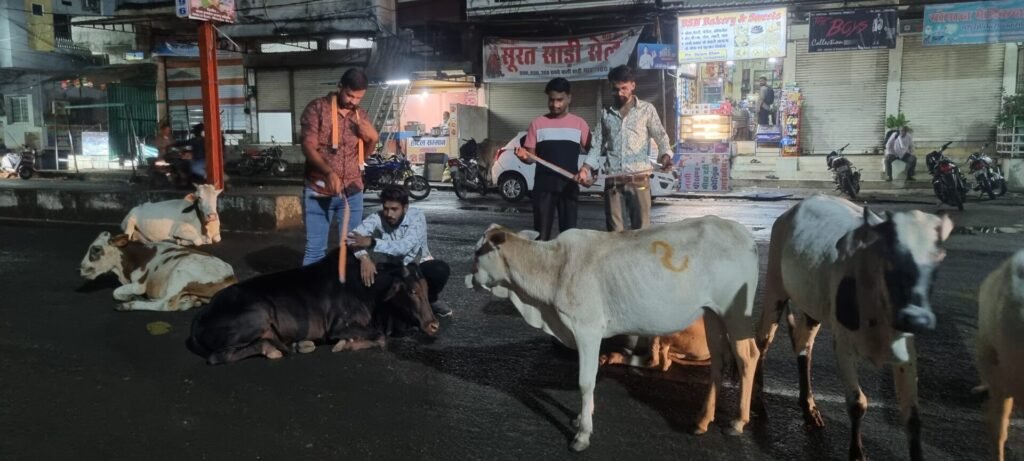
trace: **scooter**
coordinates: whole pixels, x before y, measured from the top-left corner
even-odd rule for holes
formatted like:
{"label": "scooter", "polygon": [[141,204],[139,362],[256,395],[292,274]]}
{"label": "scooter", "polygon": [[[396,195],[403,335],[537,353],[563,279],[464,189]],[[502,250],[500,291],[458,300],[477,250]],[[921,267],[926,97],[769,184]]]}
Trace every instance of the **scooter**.
{"label": "scooter", "polygon": [[851,161],[841,154],[850,143],[837,150],[830,152],[826,158],[828,169],[833,172],[833,179],[836,185],[836,189],[848,195],[851,199],[855,200],[860,188],[860,172],[854,168]]}
{"label": "scooter", "polygon": [[30,179],[36,171],[35,164],[36,153],[34,149],[26,149],[19,153],[12,151],[5,153],[0,161],[0,169],[6,176],[11,177],[15,175],[24,180]]}
{"label": "scooter", "polygon": [[488,192],[488,181],[483,167],[479,163],[479,147],[474,138],[470,138],[459,148],[459,158],[448,159],[448,164],[453,184],[454,192],[459,199],[467,199],[469,192],[476,192],[483,196]]}
{"label": "scooter", "polygon": [[1006,181],[999,166],[994,163],[989,155],[983,153],[989,144],[985,144],[980,151],[972,154],[967,159],[967,164],[968,174],[973,175],[976,181],[976,184],[973,189],[989,195],[990,199],[1005,195],[1007,191]]}
{"label": "scooter", "polygon": [[955,162],[945,157],[943,153],[952,142],[946,142],[939,150],[930,152],[925,158],[929,173],[932,175],[933,190],[937,198],[942,202],[955,207],[963,211],[968,188],[966,179]]}

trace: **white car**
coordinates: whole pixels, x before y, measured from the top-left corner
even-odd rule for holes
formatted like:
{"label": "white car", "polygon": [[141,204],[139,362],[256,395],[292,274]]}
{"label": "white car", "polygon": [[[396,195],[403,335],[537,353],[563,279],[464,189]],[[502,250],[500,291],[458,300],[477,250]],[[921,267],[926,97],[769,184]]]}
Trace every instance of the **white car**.
{"label": "white car", "polygon": [[[510,202],[518,202],[532,190],[536,163],[526,164],[513,154],[525,139],[526,131],[521,131],[503,147],[497,152],[491,170],[491,178],[496,181],[494,185],[504,199]],[[655,171],[651,173],[651,188],[652,198],[670,196],[675,192],[678,186],[678,174],[674,170],[669,172]],[[597,181],[589,187],[581,187],[581,193],[588,194],[602,194],[604,190],[604,179],[599,174]],[[578,165],[582,165],[586,159],[586,155],[580,155]],[[657,168],[657,164],[652,161],[652,167]]]}

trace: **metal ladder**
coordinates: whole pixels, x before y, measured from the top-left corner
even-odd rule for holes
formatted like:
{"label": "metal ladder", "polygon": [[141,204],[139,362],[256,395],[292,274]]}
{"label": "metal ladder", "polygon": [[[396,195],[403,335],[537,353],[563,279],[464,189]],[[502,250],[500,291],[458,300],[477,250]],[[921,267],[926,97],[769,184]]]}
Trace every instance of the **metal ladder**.
{"label": "metal ladder", "polygon": [[376,109],[373,116],[373,126],[381,136],[374,153],[378,154],[382,153],[387,142],[394,139],[395,135],[400,129],[400,116],[403,112],[410,90],[411,84],[393,84],[382,87],[375,96],[372,106]]}

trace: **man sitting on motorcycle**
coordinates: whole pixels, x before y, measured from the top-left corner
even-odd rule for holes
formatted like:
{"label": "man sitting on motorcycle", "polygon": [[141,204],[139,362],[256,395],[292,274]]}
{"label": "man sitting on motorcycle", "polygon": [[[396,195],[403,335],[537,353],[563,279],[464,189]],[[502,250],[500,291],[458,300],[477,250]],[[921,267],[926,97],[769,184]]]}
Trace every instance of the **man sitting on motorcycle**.
{"label": "man sitting on motorcycle", "polygon": [[903,161],[906,165],[907,181],[914,181],[914,172],[917,160],[912,153],[913,150],[912,131],[909,127],[905,126],[900,129],[899,133],[891,135],[887,141],[885,147],[885,158],[884,162],[887,181],[892,181],[892,163],[898,159]]}

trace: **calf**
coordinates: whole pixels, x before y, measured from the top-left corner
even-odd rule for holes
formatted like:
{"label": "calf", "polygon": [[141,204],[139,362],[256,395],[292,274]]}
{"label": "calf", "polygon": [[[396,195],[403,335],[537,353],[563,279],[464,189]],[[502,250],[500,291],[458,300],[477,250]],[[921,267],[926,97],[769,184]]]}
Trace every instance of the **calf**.
{"label": "calf", "polygon": [[652,337],[649,358],[644,362],[636,355],[626,355],[616,352],[601,356],[600,365],[624,364],[636,367],[654,368],[667,372],[674,363],[693,365],[706,365],[710,359],[710,352],[707,345],[705,324],[703,318],[698,318],[695,322],[685,329],[674,334]]}
{"label": "calf", "polygon": [[216,243],[221,240],[219,219],[217,209],[217,199],[222,190],[215,189],[212,184],[196,185],[196,192],[188,194],[185,198],[179,199],[145,203],[132,208],[123,220],[121,226],[125,234],[133,241],[151,242],[168,241],[184,245],[200,245]]}
{"label": "calf", "polygon": [[936,267],[945,256],[939,245],[949,236],[953,226],[948,217],[938,217],[917,211],[888,214],[884,219],[844,199],[824,196],[815,196],[801,202],[779,217],[772,229],[759,341],[762,363],[757,374],[760,385],[764,357],[788,301],[792,300],[788,320],[800,376],[799,401],[807,426],[823,427],[823,421],[815,405],[811,389],[810,366],[814,339],[822,323],[832,328],[837,362],[852,426],[849,459],[864,459],[860,425],[867,408],[867,401],[859,386],[857,367],[863,358],[878,366],[892,365],[903,419],[908,429],[911,459],[921,459],[920,422],[917,406],[916,354],[913,333],[934,329],[935,317],[930,308],[928,296]]}
{"label": "calf", "polygon": [[170,243],[142,243],[129,241],[128,236],[123,234],[112,236],[107,232],[102,232],[90,246],[80,265],[80,275],[90,281],[107,272],[113,272],[123,285],[114,290],[113,297],[122,303],[117,306],[117,310],[126,311],[135,310],[172,311],[185,310],[206,303],[220,290],[235,283],[236,279],[231,266],[214,256]]}
{"label": "calf", "polygon": [[[373,289],[366,289],[357,278],[349,275],[351,280],[347,285],[338,280],[338,250],[334,250],[327,258],[311,265],[256,277],[234,285],[215,296],[209,306],[195,315],[187,345],[192,352],[207,359],[209,364],[231,363],[251,356],[262,355],[272,359],[279,358],[290,351],[290,344],[300,344],[307,348],[309,344],[334,343],[333,352],[385,346],[386,320],[391,316],[416,323],[428,335],[434,336],[440,327],[428,303],[426,284],[417,266],[397,266],[396,270],[379,272]],[[348,269],[348,274],[358,274],[358,263]]]}
{"label": "calf", "polygon": [[983,382],[989,392],[988,424],[993,436],[993,446],[999,460],[1004,460],[1004,446],[1007,439],[1009,421],[1014,398],[1024,398],[1024,249],[1003,263],[985,279],[980,288],[976,353],[977,366]]}
{"label": "calf", "polygon": [[563,343],[579,351],[579,384],[582,395],[582,406],[571,448],[577,452],[588,447],[593,429],[594,392],[601,339],[619,335],[654,336],[677,332],[704,316],[710,353],[712,382],[695,433],[704,433],[714,418],[717,392],[721,380],[723,360],[730,349],[737,359],[741,380],[739,416],[731,422],[730,433],[741,433],[749,419],[750,400],[758,351],[754,342],[755,324],[752,308],[758,277],[758,256],[752,234],[739,223],[711,216],[633,231],[612,233],[571,229],[550,242],[534,241],[493,225],[477,246],[473,273],[466,278],[467,285],[487,289],[499,296],[507,296],[528,323],[556,337]]}

